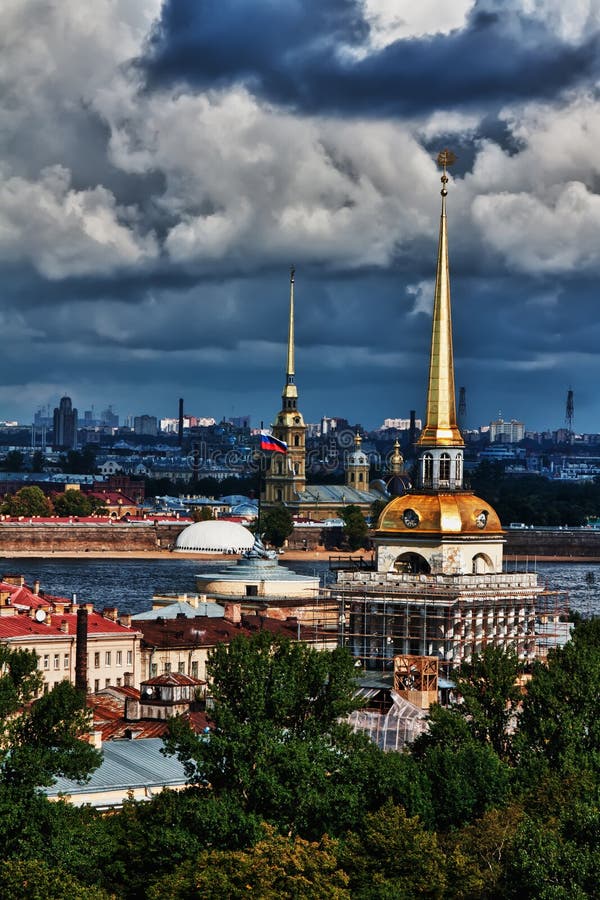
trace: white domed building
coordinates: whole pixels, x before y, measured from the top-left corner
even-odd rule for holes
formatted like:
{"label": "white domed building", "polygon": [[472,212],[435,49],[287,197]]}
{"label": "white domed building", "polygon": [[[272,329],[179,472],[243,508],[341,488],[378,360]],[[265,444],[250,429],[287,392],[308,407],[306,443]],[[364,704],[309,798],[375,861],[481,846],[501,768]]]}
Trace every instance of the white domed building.
{"label": "white domed building", "polygon": [[177,552],[237,554],[250,550],[254,543],[254,536],[250,531],[239,523],[216,520],[209,520],[192,524],[183,530],[177,538],[174,549]]}

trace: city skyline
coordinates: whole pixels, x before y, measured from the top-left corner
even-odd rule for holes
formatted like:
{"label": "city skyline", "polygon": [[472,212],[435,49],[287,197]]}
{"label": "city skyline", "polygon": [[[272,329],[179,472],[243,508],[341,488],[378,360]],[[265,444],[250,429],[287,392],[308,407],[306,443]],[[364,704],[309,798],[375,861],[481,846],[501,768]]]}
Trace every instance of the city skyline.
{"label": "city skyline", "polygon": [[418,5],[376,0],[268,4],[257,0],[241,22],[237,5],[225,0],[217,8],[188,2],[101,0],[84,14],[73,0],[54,5],[24,1],[5,12],[1,112],[5,140],[0,158],[0,257],[5,344],[0,366],[0,417],[27,421],[35,408],[68,394],[80,410],[117,403],[120,415],[174,413],[179,395],[193,414],[241,416],[270,425],[277,410],[285,359],[288,268],[296,264],[296,364],[300,403],[307,422],[337,414],[377,428],[386,417],[423,415],[438,222],[436,152],[447,144],[457,153],[448,204],[457,387],[467,388],[467,426],[476,427],[502,413],[537,431],[564,426],[567,389],[575,390],[575,431],[600,432],[600,408],[594,387],[600,374],[594,303],[600,264],[595,233],[600,222],[596,137],[600,128],[597,99],[599,2],[571,10],[552,0],[538,4],[484,0]]}

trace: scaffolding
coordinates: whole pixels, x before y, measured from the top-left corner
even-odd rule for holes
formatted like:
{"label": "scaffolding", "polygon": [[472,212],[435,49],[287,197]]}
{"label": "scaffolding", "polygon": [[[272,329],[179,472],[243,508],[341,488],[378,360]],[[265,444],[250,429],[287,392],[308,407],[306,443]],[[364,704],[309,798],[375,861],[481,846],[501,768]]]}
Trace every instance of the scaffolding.
{"label": "scaffolding", "polygon": [[338,645],[347,647],[362,669],[369,672],[393,673],[398,659],[405,657],[436,658],[441,676],[448,677],[453,668],[481,653],[489,646],[511,648],[524,664],[546,657],[549,650],[565,643],[569,635],[567,592],[547,590],[538,584],[536,575],[525,573],[490,575],[442,576],[383,575],[378,573],[340,572],[338,582],[328,589],[332,600],[338,603]]}

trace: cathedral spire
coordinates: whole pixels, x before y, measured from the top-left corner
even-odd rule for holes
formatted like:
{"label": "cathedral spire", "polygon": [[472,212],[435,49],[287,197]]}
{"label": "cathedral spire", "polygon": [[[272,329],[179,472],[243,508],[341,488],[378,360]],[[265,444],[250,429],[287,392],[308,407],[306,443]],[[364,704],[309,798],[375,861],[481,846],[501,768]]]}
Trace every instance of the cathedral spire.
{"label": "cathedral spire", "polygon": [[286,381],[282,397],[284,401],[283,408],[288,409],[295,408],[298,394],[295,382],[294,339],[294,293],[295,269],[292,265],[290,269],[290,289],[289,312],[288,337],[286,377]]}
{"label": "cathedral spire", "polygon": [[447,169],[455,160],[454,154],[448,150],[444,150],[439,153],[437,160],[443,171],[441,196],[442,200],[433,314],[431,348],[426,417],[426,423],[418,442],[422,447],[463,447],[463,440],[457,426],[455,400],[450,288],[446,210],[447,185],[448,181]]}

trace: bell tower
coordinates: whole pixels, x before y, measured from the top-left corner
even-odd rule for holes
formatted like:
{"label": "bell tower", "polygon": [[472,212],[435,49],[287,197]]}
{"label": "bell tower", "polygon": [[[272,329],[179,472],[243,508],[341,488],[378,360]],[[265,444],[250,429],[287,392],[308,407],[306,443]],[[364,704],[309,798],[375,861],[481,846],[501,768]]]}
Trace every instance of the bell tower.
{"label": "bell tower", "polygon": [[287,445],[287,454],[273,453],[265,479],[265,500],[266,504],[281,503],[295,503],[306,485],[305,460],[306,450],[305,435],[306,429],[302,415],[297,409],[298,391],[295,382],[294,303],[295,270],[293,266],[290,270],[290,294],[286,378],[282,396],[282,406],[272,426],[272,435]]}
{"label": "bell tower", "polygon": [[346,485],[360,491],[367,491],[369,488],[369,476],[370,466],[368,457],[361,448],[362,442],[361,436],[357,433],[354,439],[354,450],[348,455],[346,464],[345,481]]}

